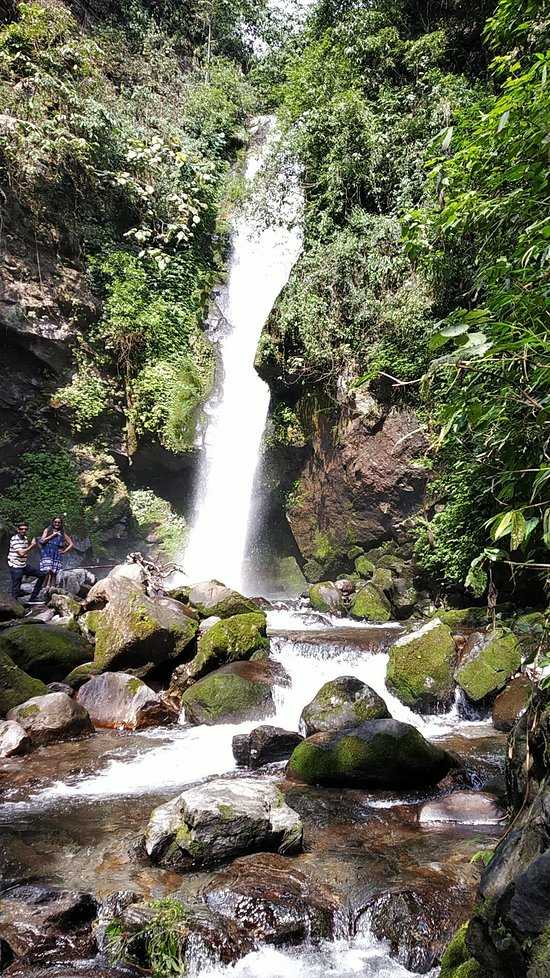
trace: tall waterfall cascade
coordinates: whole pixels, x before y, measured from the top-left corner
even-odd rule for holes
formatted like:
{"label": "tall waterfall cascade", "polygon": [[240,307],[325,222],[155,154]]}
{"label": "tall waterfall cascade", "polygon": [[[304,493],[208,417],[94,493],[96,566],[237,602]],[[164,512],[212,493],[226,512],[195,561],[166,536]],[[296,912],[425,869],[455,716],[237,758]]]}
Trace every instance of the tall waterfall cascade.
{"label": "tall waterfall cascade", "polygon": [[194,519],[183,565],[187,577],[195,582],[216,579],[241,590],[254,483],[269,406],[270,391],[254,369],[254,360],[260,335],[278,296],[285,285],[302,248],[302,225],[303,197],[297,170],[280,174],[274,191],[281,200],[278,221],[266,223],[257,217],[260,196],[266,190],[253,183],[264,168],[277,134],[275,119],[266,115],[256,119],[253,127],[254,145],[248,157],[245,178],[250,187],[250,197],[246,205],[233,221],[232,245],[227,282],[219,291],[218,304],[223,324],[223,333],[220,344],[221,387],[216,396],[206,405],[207,423],[202,467],[200,472]]}

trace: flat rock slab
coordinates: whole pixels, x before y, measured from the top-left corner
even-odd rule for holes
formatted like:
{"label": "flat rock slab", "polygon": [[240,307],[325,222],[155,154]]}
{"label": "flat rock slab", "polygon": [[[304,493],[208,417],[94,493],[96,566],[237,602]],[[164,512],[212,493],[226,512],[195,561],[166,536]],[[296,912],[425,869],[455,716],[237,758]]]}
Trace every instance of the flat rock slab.
{"label": "flat rock slab", "polygon": [[300,851],[302,844],[303,829],[299,815],[286,804],[283,794],[273,785],[246,778],[232,780],[218,779],[185,791],[173,800],[154,809],[145,834],[145,850],[153,861],[169,868],[184,870],[199,866],[216,864],[243,854],[265,850],[286,853]]}
{"label": "flat rock slab", "polygon": [[495,825],[499,823],[504,813],[493,796],[486,793],[470,791],[458,791],[444,797],[427,803],[422,807],[419,818],[420,824],[444,823],[450,823],[466,825]]}

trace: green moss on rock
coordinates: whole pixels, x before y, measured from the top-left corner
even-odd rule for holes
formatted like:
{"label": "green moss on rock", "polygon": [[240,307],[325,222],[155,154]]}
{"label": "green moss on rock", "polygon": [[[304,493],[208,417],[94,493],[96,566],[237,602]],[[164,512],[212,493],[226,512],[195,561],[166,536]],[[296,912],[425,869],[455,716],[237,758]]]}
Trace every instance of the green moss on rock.
{"label": "green moss on rock", "polygon": [[416,631],[397,640],[390,649],[386,681],[388,687],[402,703],[421,712],[433,712],[451,705],[454,693],[454,679],[453,674],[456,663],[456,651],[451,632],[447,625],[435,619]]}
{"label": "green moss on rock", "polygon": [[187,616],[175,601],[170,599],[154,600],[149,598],[136,588],[129,587],[118,592],[94,623],[96,640],[94,662],[97,671],[118,670],[128,668],[151,667],[182,655],[194,639],[198,629],[198,622]]}
{"label": "green moss on rock", "polygon": [[344,607],[341,593],[335,586],[333,582],[327,581],[312,584],[309,589],[309,598],[312,608],[317,611],[325,613],[341,613]]}
{"label": "green moss on rock", "polygon": [[521,652],[518,640],[514,634],[501,629],[484,635],[474,634],[472,643],[455,674],[456,681],[471,700],[477,702],[504,688],[508,680],[521,666]]}
{"label": "green moss on rock", "polygon": [[356,573],[362,578],[368,579],[372,576],[375,570],[375,565],[370,559],[363,554],[360,554],[355,560],[354,564]]}
{"label": "green moss on rock", "polygon": [[307,737],[319,732],[334,731],[359,725],[367,720],[389,718],[390,714],[383,699],[368,686],[354,677],[342,676],[324,684],[311,702],[304,707],[299,722]]}
{"label": "green moss on rock", "polygon": [[437,618],[445,624],[454,632],[459,631],[464,628],[468,629],[472,628],[485,627],[489,621],[488,613],[486,607],[472,607],[460,609],[439,609],[436,613]]}
{"label": "green moss on rock", "polygon": [[485,971],[471,955],[466,945],[466,936],[469,923],[465,923],[457,932],[446,949],[441,960],[440,978],[489,978]]}
{"label": "green moss on rock", "polygon": [[71,687],[76,690],[91,678],[101,673],[101,667],[93,662],[87,662],[77,667],[66,676],[64,681]]}
{"label": "green moss on rock", "polygon": [[287,767],[287,776],[303,783],[331,786],[344,786],[402,788],[435,784],[445,776],[453,765],[452,759],[444,750],[426,741],[415,727],[389,719],[368,721],[353,729],[346,729],[336,733],[319,733],[305,740],[295,748]]}
{"label": "green moss on rock", "polygon": [[18,667],[5,652],[0,651],[0,716],[4,716],[11,710],[35,696],[43,695],[48,692],[46,685],[39,680],[32,677]]}
{"label": "green moss on rock", "polygon": [[91,646],[77,633],[72,630],[47,624],[20,624],[4,631],[0,637],[0,651],[7,653],[15,664],[31,675],[46,682],[62,681],[72,669],[90,659],[92,655]]}
{"label": "green moss on rock", "polygon": [[256,652],[269,649],[269,642],[265,635],[267,622],[265,613],[257,611],[224,619],[211,627],[198,641],[198,653],[190,664],[188,674],[190,678],[198,678],[222,665],[235,661],[249,659]]}
{"label": "green moss on rock", "polygon": [[199,680],[183,693],[181,703],[185,710],[186,719],[193,724],[205,723],[209,725],[238,722],[250,719],[263,719],[275,712],[270,683],[268,679],[268,665],[260,662],[240,662],[220,668]]}
{"label": "green moss on rock", "polygon": [[391,620],[391,607],[389,602],[385,596],[374,584],[368,583],[357,591],[353,600],[350,610],[351,615],[354,619],[385,623]]}
{"label": "green moss on rock", "polygon": [[390,594],[393,588],[393,576],[390,569],[382,567],[376,567],[372,577],[372,584],[378,588],[381,591],[387,594]]}

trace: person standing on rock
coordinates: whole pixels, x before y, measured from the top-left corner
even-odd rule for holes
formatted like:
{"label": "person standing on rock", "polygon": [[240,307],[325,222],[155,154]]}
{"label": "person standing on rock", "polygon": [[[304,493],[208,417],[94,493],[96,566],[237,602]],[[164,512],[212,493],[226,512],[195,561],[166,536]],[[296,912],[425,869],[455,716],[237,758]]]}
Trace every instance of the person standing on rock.
{"label": "person standing on rock", "polygon": [[40,540],[40,545],[42,549],[42,554],[40,562],[40,571],[45,577],[44,588],[50,588],[55,584],[57,576],[63,565],[62,557],[74,547],[74,543],[70,536],[65,531],[62,517],[57,516],[53,519],[48,527],[44,530]]}
{"label": "person standing on rock", "polygon": [[28,554],[38,545],[34,536],[29,543],[28,535],[29,525],[26,521],[19,521],[16,532],[10,539],[7,561],[11,578],[11,594],[16,601],[20,595],[23,578],[32,577],[37,578],[30,598],[33,603],[37,601],[45,576],[41,571],[37,571],[28,566]]}

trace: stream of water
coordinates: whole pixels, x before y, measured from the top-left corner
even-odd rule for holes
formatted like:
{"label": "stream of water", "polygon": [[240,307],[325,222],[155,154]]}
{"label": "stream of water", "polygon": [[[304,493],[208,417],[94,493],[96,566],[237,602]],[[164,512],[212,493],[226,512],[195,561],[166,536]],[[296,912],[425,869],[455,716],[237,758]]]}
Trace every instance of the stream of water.
{"label": "stream of water", "polygon": [[254,361],[260,335],[278,295],[287,281],[302,247],[301,217],[303,198],[297,172],[286,172],[279,177],[285,186],[276,188],[281,197],[280,222],[264,222],[260,216],[263,185],[253,185],[265,164],[277,134],[273,117],[262,117],[256,120],[253,130],[255,142],[248,158],[245,178],[251,189],[250,198],[235,218],[227,283],[217,293],[217,303],[222,325],[220,343],[221,389],[206,407],[207,421],[202,469],[199,479],[195,517],[183,563],[187,577],[194,582],[215,578],[242,590],[242,573],[252,500],[253,486],[270,399],[269,389],[254,370]]}
{"label": "stream of water", "polygon": [[[215,775],[236,776],[236,767],[231,748],[233,736],[256,726],[258,721],[235,725],[189,727],[183,715],[177,727],[147,730],[137,735],[106,730],[87,740],[51,745],[26,758],[0,762],[0,873],[4,878],[35,879],[73,889],[88,889],[104,897],[115,890],[132,889],[154,898],[187,887],[195,893],[202,877],[192,873],[188,880],[157,867],[143,867],[132,848],[145,826],[152,809],[193,783]],[[290,684],[276,688],[275,715],[265,721],[289,729],[298,729],[300,713],[326,680],[352,674],[372,686],[385,700],[394,717],[414,723],[425,735],[455,749],[457,740],[479,765],[481,782],[497,769],[503,741],[487,723],[465,721],[454,709],[445,715],[424,717],[412,713],[388,692],[385,685],[386,649],[400,632],[400,625],[374,626],[334,620],[289,606],[269,613],[271,654],[289,674]],[[312,793],[311,851],[300,857],[321,879],[345,881],[365,874],[384,891],[389,882],[386,859],[399,859],[393,886],[429,872],[455,874],[457,865],[468,869],[470,857],[495,827],[463,824],[434,832],[418,823],[417,812],[426,795],[368,791],[352,794],[349,804],[341,791]],[[405,978],[410,972],[390,958],[387,946],[374,939],[366,927],[353,937],[317,946],[283,949],[264,947],[229,969],[198,965],[199,978],[320,978],[327,973],[338,978]],[[282,779],[282,765],[273,765],[252,775],[260,779]]]}

